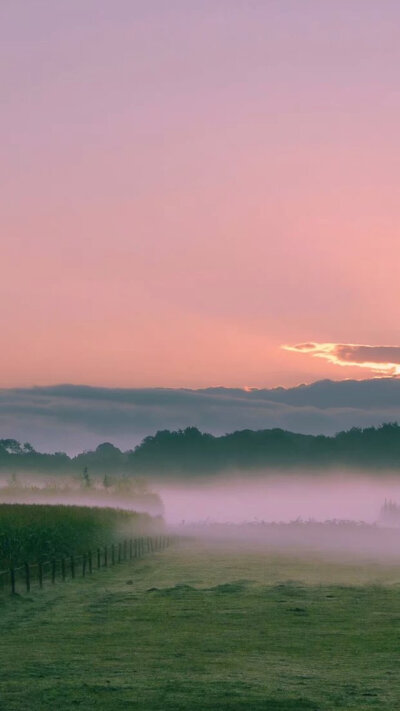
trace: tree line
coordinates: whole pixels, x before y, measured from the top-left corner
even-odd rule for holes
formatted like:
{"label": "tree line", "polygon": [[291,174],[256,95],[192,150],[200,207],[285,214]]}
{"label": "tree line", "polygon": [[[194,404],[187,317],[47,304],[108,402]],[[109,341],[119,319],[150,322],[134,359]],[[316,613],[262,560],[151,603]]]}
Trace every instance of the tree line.
{"label": "tree line", "polygon": [[122,451],[110,443],[102,443],[93,451],[87,451],[71,457],[62,452],[51,454],[38,452],[28,443],[22,444],[12,439],[0,439],[0,472],[14,473],[27,472],[71,474],[109,476],[114,474],[133,475],[179,475],[186,476],[234,470],[244,471],[269,468],[292,468],[303,467],[318,469],[339,466],[368,469],[400,469],[400,427],[398,423],[387,423],[378,427],[356,428],[340,432],[333,436],[300,434],[277,428],[265,430],[242,430],[220,436],[200,432],[196,427],[189,427],[175,431],[163,430],[147,437],[132,450]]}

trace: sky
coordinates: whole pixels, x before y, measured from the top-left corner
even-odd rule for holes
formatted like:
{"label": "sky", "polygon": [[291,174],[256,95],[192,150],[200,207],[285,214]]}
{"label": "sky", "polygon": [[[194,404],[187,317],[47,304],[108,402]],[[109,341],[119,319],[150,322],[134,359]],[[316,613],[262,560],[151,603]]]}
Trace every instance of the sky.
{"label": "sky", "polygon": [[400,142],[400,4],[395,0],[191,0],[59,0],[1,0],[0,9],[1,162],[0,388],[17,388],[72,383],[114,388],[183,387],[288,387],[321,379],[365,378],[400,374],[399,294]]}

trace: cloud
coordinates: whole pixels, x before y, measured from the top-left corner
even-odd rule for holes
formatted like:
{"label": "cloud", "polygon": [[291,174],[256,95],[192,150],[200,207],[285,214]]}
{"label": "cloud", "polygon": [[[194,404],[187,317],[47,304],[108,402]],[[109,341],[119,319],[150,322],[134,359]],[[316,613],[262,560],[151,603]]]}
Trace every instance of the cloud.
{"label": "cloud", "polygon": [[225,388],[209,388],[200,390],[178,389],[128,389],[65,385],[35,388],[0,390],[0,438],[12,438],[30,442],[39,450],[76,452],[95,447],[101,442],[110,441],[124,449],[131,449],[146,436],[160,429],[180,429],[192,424],[203,431],[220,434],[240,429],[264,429],[278,427],[308,434],[330,434],[355,426],[363,427],[400,419],[400,378],[375,378],[368,380],[321,381],[292,388],[255,389]]}
{"label": "cloud", "polygon": [[378,346],[354,344],[326,343],[311,342],[294,345],[284,345],[282,348],[289,351],[300,353],[309,354],[315,357],[326,359],[331,363],[336,365],[366,368],[378,375],[396,376],[400,376],[400,346]]}

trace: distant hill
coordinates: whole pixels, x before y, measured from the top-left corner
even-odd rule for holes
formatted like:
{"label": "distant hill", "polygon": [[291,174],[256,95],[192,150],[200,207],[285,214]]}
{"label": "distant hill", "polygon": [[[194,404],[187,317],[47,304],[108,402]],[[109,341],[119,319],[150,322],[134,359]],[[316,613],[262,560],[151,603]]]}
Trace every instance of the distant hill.
{"label": "distant hill", "polygon": [[200,432],[195,426],[176,431],[160,430],[153,436],[148,436],[134,449],[123,452],[110,443],[103,443],[94,450],[70,457],[63,453],[45,454],[37,452],[28,444],[23,444],[11,439],[0,440],[0,471],[11,476],[18,473],[67,474],[81,475],[84,471],[91,476],[120,475],[174,475],[188,477],[233,470],[247,471],[260,469],[295,468],[318,470],[340,467],[375,470],[400,470],[400,427],[396,422],[377,427],[355,428],[341,432],[333,436],[300,434],[281,429],[254,430],[242,430],[221,436]]}

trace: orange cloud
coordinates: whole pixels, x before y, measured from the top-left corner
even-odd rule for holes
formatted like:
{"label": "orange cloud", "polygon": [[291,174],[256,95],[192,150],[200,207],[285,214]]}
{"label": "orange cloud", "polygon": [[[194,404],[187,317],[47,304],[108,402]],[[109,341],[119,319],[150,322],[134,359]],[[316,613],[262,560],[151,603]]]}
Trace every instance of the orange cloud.
{"label": "orange cloud", "polygon": [[294,345],[282,345],[284,350],[300,353],[310,354],[314,357],[322,358],[333,364],[341,366],[354,366],[368,369],[379,375],[394,376],[400,376],[400,346],[378,346],[354,344],[324,343],[311,342]]}

